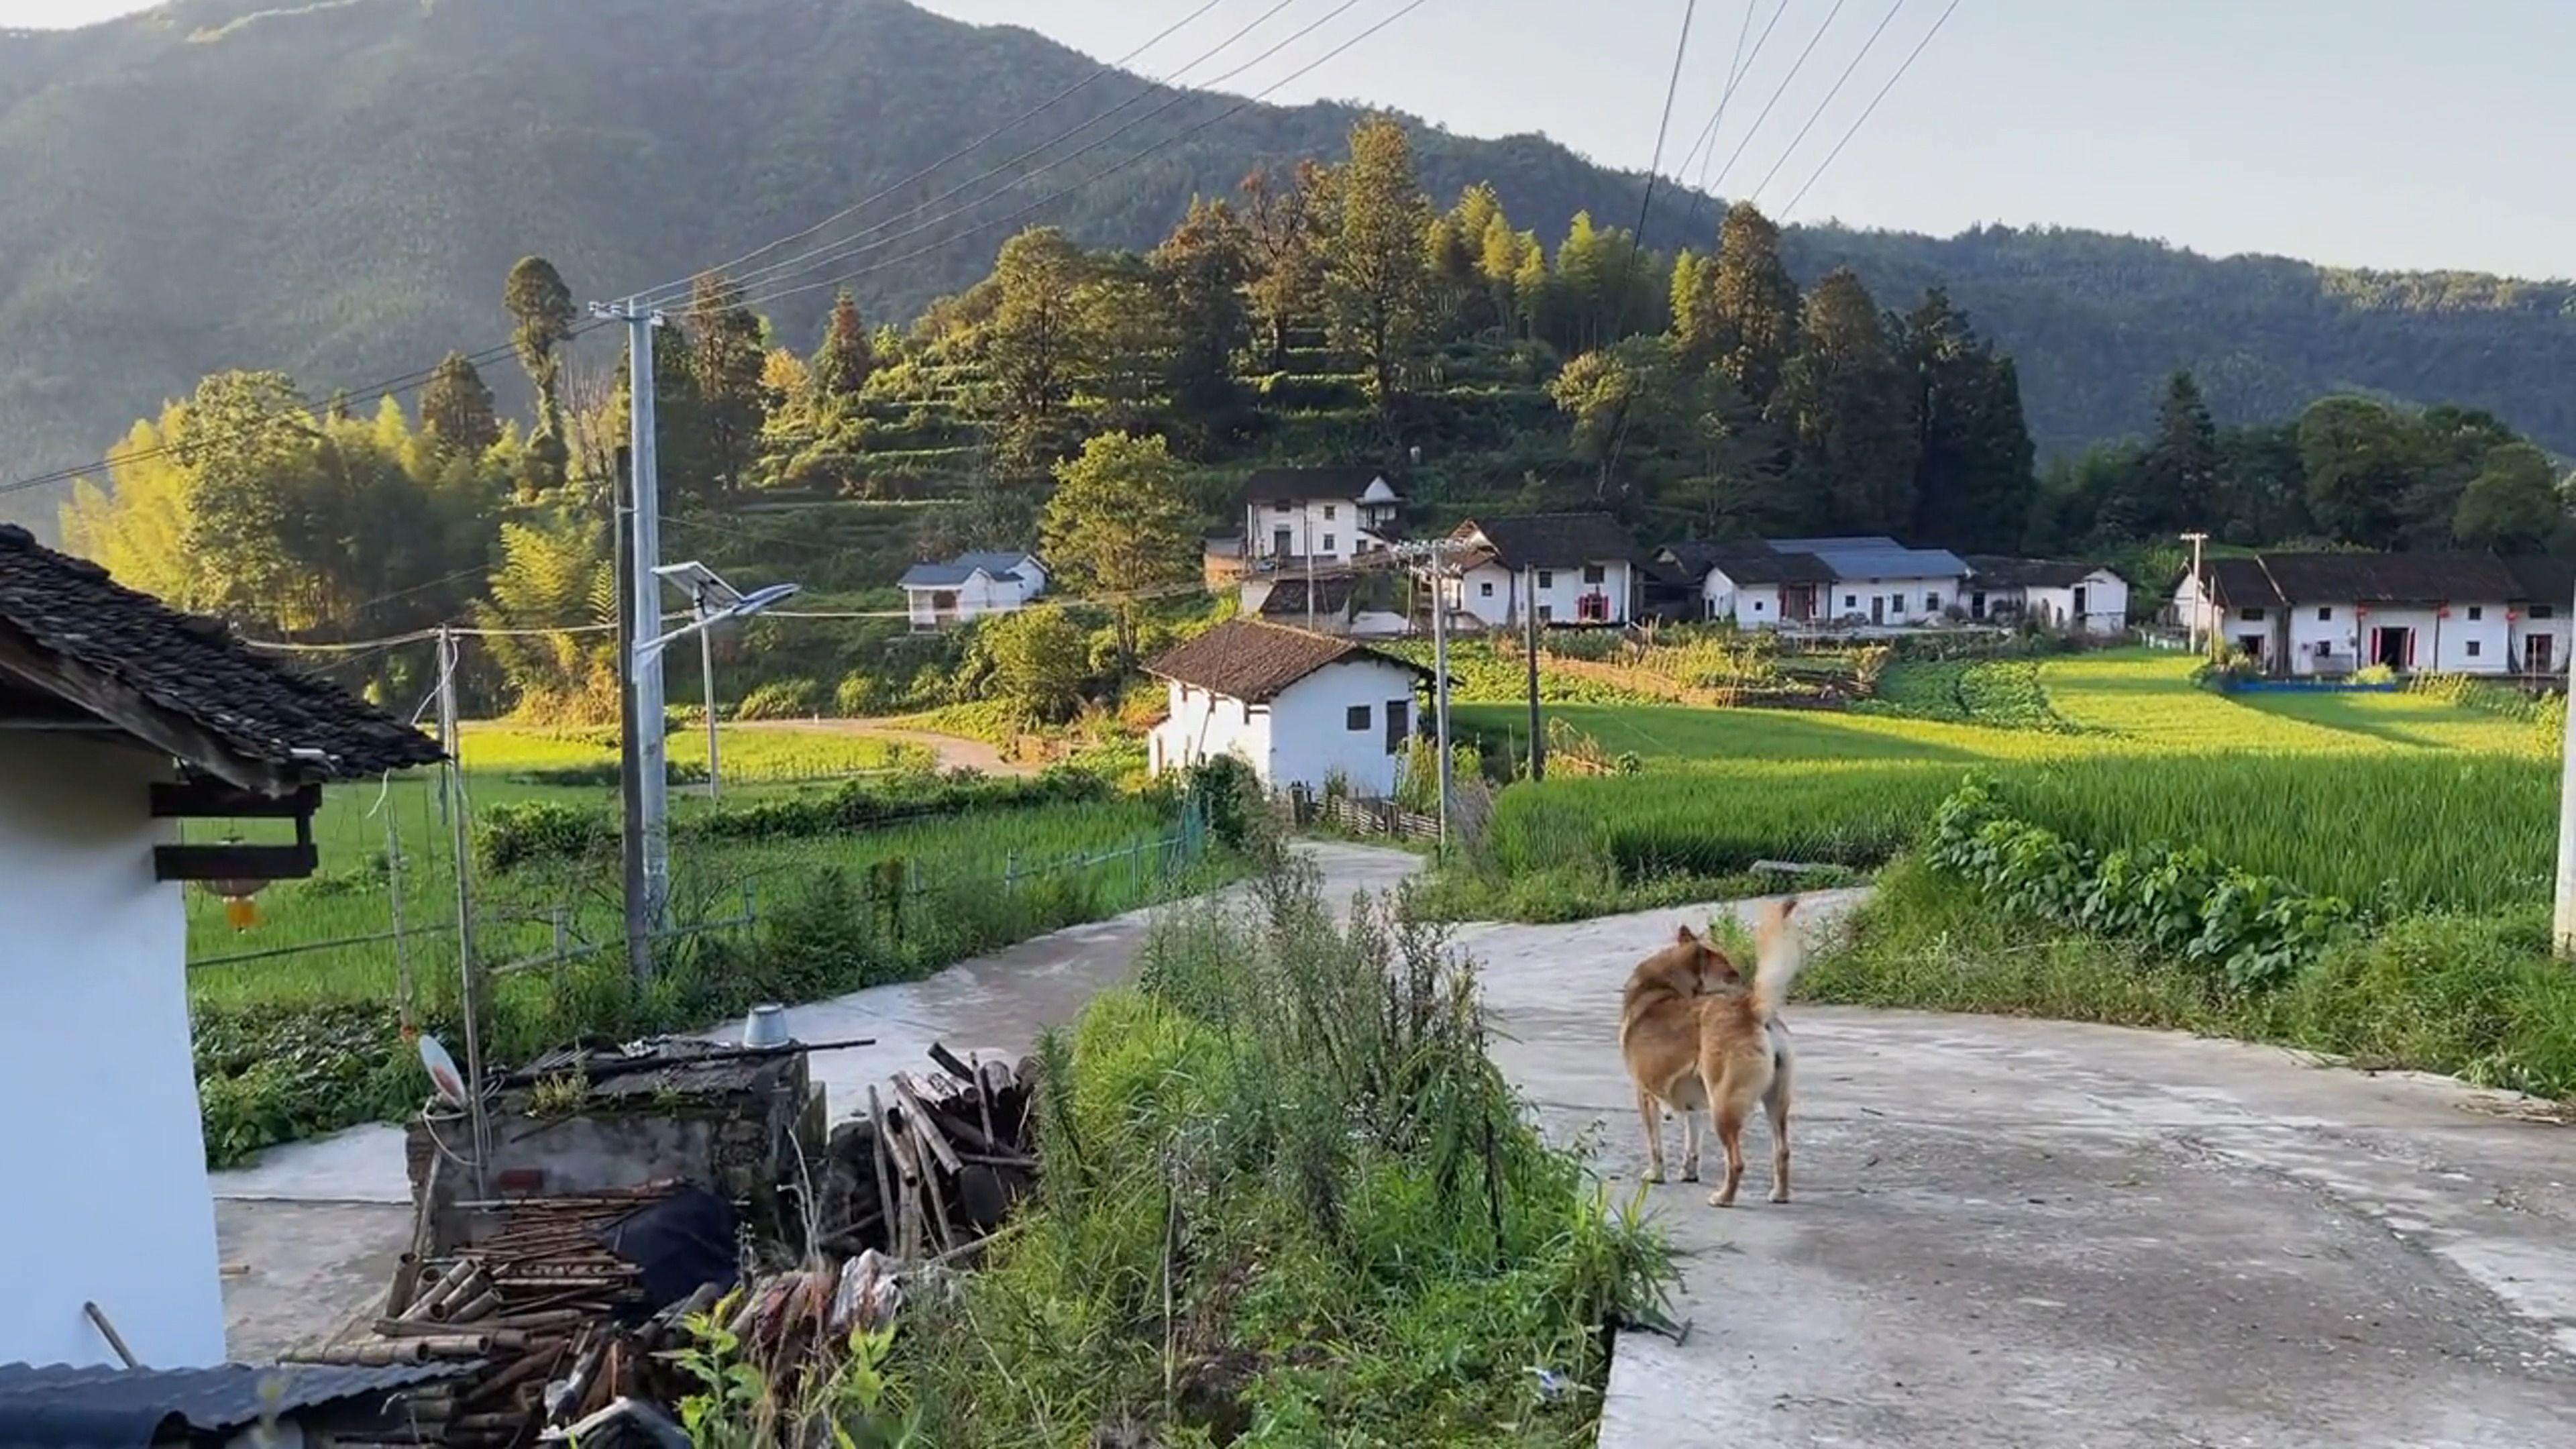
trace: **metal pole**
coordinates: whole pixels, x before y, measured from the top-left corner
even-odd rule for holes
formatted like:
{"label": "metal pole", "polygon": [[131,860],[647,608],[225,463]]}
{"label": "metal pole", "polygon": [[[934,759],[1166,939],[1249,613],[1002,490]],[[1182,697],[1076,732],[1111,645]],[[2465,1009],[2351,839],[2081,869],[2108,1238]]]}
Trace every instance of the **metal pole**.
{"label": "metal pole", "polygon": [[1438,759],[1439,840],[1445,851],[1448,842],[1453,788],[1449,710],[1449,679],[1445,587],[1447,580],[1439,542],[1431,547],[1434,656],[1434,698],[1435,730]]}
{"label": "metal pole", "polygon": [[1525,649],[1526,657],[1528,709],[1531,737],[1529,758],[1531,779],[1535,782],[1544,779],[1544,747],[1542,741],[1540,683],[1538,658],[1539,636],[1534,569],[1524,568]]}
{"label": "metal pole", "polygon": [[637,721],[636,748],[628,760],[641,786],[640,834],[642,839],[646,914],[658,926],[667,894],[668,867],[666,822],[668,790],[664,720],[664,683],[661,657],[635,658],[633,649],[661,634],[658,531],[659,505],[656,441],[654,331],[664,324],[662,314],[645,310],[640,300],[629,300],[620,313],[630,332],[630,449],[633,461],[633,618],[628,656],[622,661],[634,692]]}
{"label": "metal pole", "polygon": [[[2576,730],[2562,730],[2562,773],[2553,918],[2553,947],[2561,961],[2576,960]],[[2571,683],[2576,685],[2576,675],[2571,675]]]}
{"label": "metal pole", "polygon": [[392,933],[397,969],[398,1023],[401,1034],[407,1041],[415,1034],[414,984],[405,931],[403,860],[395,808],[389,800],[386,805],[387,864]]}
{"label": "metal pole", "polygon": [[693,606],[700,628],[698,637],[702,675],[702,690],[708,760],[707,796],[711,801],[720,797],[720,762],[715,690],[712,671],[712,630],[707,625],[707,612],[703,590],[695,594]]}
{"label": "metal pole", "polygon": [[[623,882],[623,927],[630,978],[640,987],[654,976],[643,840],[643,799],[640,774],[632,765],[638,754],[638,704],[635,689],[619,688]],[[633,632],[635,574],[627,512],[631,474],[631,450],[619,448],[612,509],[617,598],[615,645],[621,680],[635,642]]]}
{"label": "metal pole", "polygon": [[[477,1197],[488,1196],[487,1165],[490,1154],[490,1134],[484,1094],[485,1079],[480,1037],[480,970],[474,943],[467,801],[461,767],[452,749],[443,768],[454,806],[450,813],[451,840],[454,862],[460,968],[460,1003],[466,1051],[466,1082],[474,1155],[473,1168]],[[452,631],[443,624],[438,630],[439,668],[439,709],[442,738],[454,739],[457,725],[456,644]]]}

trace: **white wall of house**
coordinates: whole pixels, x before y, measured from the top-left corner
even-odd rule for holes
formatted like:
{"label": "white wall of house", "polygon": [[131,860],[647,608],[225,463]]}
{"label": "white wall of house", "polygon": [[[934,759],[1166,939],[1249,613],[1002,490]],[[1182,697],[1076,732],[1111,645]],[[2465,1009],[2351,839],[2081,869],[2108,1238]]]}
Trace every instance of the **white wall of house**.
{"label": "white wall of house", "polygon": [[1633,565],[1620,560],[1571,568],[1514,571],[1489,562],[1463,571],[1459,583],[1460,608],[1489,628],[1517,626],[1523,621],[1520,609],[1524,592],[1542,612],[1542,622],[1567,625],[1596,621],[1582,614],[1583,598],[1597,594],[1606,598],[1605,612],[1597,621],[1624,625],[1633,618],[1635,585]]}
{"label": "white wall of house", "polygon": [[[2280,646],[2275,637],[2277,622],[2274,610],[2260,607],[2211,610],[2212,626],[2226,651],[2250,654],[2268,669],[2279,666],[2278,654]],[[2292,668],[2298,668],[2294,658]]]}
{"label": "white wall of house", "polygon": [[2200,582],[2187,573],[2176,585],[2170,599],[2175,626],[2186,631],[2207,631],[2215,624],[2225,622],[2217,614],[2207,593],[2200,586]]}
{"label": "white wall of house", "polygon": [[997,579],[979,567],[954,589],[907,585],[909,621],[917,628],[941,627],[986,616],[1014,612],[1044,592],[1046,581],[1043,571],[1029,562],[1014,570],[1020,577],[1009,580]]}
{"label": "white wall of house", "polygon": [[2349,603],[2300,605],[2289,610],[2290,652],[2287,672],[2299,676],[2349,673],[2372,662],[2362,657],[2356,605]]}
{"label": "white wall of house", "polygon": [[1782,617],[1782,588],[1776,584],[1736,584],[1719,569],[1712,569],[1702,587],[1706,617],[1715,620],[1730,620],[1740,627],[1749,629],[1778,627]]}
{"label": "white wall of house", "polygon": [[[2571,639],[2569,608],[2565,603],[2534,604],[2526,603],[2516,608],[2517,617],[2509,624],[2511,657],[2515,671],[2552,674],[2567,673],[2570,661]],[[2547,640],[2545,656],[2535,653],[2529,641],[2537,638]],[[2542,608],[2548,611],[2547,617],[2534,617]]]}
{"label": "white wall of house", "polygon": [[[1245,556],[1256,561],[1282,557],[1343,561],[1353,558],[1372,537],[1365,534],[1357,499],[1350,497],[1286,500],[1288,507],[1280,508],[1277,500],[1264,499],[1245,505]],[[1282,549],[1281,531],[1287,534]]]}
{"label": "white wall of house", "polygon": [[1855,616],[1863,622],[1883,624],[1922,623],[1938,619],[1951,605],[1963,603],[1959,576],[1888,579],[1842,580],[1822,587],[1827,595],[1822,622],[1838,623]]}
{"label": "white wall of house", "polygon": [[[2107,570],[2097,570],[2073,586],[2032,586],[2022,591],[2022,617],[2036,619],[2058,628],[2074,628],[2093,636],[2116,637],[2127,631],[2128,589],[2126,582]],[[1990,612],[1995,595],[1989,594]]]}
{"label": "white wall of house", "polygon": [[1298,783],[1319,791],[1338,773],[1361,796],[1391,795],[1402,754],[1401,741],[1390,747],[1389,706],[1401,709],[1400,736],[1409,737],[1419,725],[1418,678],[1412,671],[1374,659],[1352,659],[1327,666],[1281,692],[1269,705],[1253,705],[1194,686],[1168,684],[1169,717],[1151,732],[1148,756],[1153,773],[1184,769],[1206,759],[1231,753],[1246,760],[1267,787],[1280,791]]}
{"label": "white wall of house", "polygon": [[170,773],[152,754],[56,735],[0,731],[0,1052],[0,1157],[21,1186],[10,1194],[9,1231],[0,1241],[0,1362],[107,1364],[115,1357],[82,1308],[94,1300],[143,1362],[158,1368],[222,1363],[225,1344],[218,1255],[196,1091],[185,975],[186,927],[181,887],[155,881],[151,849],[173,834],[149,816],[148,785]]}

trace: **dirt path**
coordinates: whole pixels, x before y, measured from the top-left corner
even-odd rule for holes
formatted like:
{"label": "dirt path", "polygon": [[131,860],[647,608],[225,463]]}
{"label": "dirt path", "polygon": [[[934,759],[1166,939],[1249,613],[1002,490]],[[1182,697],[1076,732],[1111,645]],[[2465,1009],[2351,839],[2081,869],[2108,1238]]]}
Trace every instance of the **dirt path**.
{"label": "dirt path", "polygon": [[1038,765],[1006,759],[998,747],[980,740],[901,727],[870,719],[814,719],[800,720],[742,721],[732,727],[754,730],[773,729],[857,736],[920,746],[932,752],[940,769],[970,768],[993,776],[1028,776],[1038,773]]}

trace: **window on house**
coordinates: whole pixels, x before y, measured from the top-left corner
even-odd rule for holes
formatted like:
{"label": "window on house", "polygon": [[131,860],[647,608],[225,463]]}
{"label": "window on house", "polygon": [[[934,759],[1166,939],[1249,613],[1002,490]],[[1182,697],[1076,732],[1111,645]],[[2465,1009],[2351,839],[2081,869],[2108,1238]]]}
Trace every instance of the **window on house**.
{"label": "window on house", "polygon": [[2239,618],[2247,622],[2262,622],[2265,612],[2259,608],[2247,608],[2240,610]]}
{"label": "window on house", "polygon": [[1349,706],[1346,711],[1346,728],[1353,732],[1365,732],[1371,728],[1372,708],[1365,704]]}
{"label": "window on house", "polygon": [[1604,566],[1595,564],[1585,566],[1582,575],[1584,583],[1595,585],[1604,583],[1606,579],[1606,570]]}
{"label": "window on house", "polygon": [[1540,604],[1536,611],[1536,620],[1542,624],[1552,623],[1552,605]]}
{"label": "window on house", "polygon": [[2546,604],[2533,604],[2530,610],[2530,618],[2536,621],[2554,619],[2554,605]]}
{"label": "window on house", "polygon": [[1553,587],[1553,570],[1537,570],[1536,575],[1536,588],[1545,589]]}
{"label": "window on house", "polygon": [[2329,606],[2318,608],[2316,616],[2318,620],[2330,622],[2333,616],[2333,609]]}
{"label": "window on house", "polygon": [[1327,554],[1333,553],[1336,549],[1336,535],[1328,532],[1322,535],[1322,551]]}
{"label": "window on house", "polygon": [[1847,609],[1857,609],[1858,605],[1858,600],[1856,595],[1850,594],[1846,594],[1844,606]]}
{"label": "window on house", "polygon": [[1491,580],[1480,581],[1480,597],[1491,598],[1494,594],[1494,585]]}
{"label": "window on house", "polygon": [[1410,731],[1411,702],[1406,699],[1389,700],[1385,705],[1386,745],[1388,754],[1399,754],[1404,750]]}
{"label": "window on house", "polygon": [[1323,508],[1323,516],[1325,520],[1330,521],[1335,520],[1337,513],[1337,506],[1332,504],[1326,504]]}
{"label": "window on house", "polygon": [[2482,648],[2482,641],[2470,640],[2466,642],[2466,656],[2472,658],[2477,658],[2481,656]]}
{"label": "window on house", "polygon": [[1765,611],[1765,601],[1757,599],[1752,603],[1752,611],[1758,614]]}
{"label": "window on house", "polygon": [[1937,613],[1941,607],[1941,599],[1937,593],[1926,593],[1924,601],[1924,608],[1927,613]]}
{"label": "window on house", "polygon": [[[2467,606],[2467,617],[2469,621],[2474,622],[2482,621],[2483,615],[2483,606]],[[2474,654],[2474,645],[2471,650]]]}

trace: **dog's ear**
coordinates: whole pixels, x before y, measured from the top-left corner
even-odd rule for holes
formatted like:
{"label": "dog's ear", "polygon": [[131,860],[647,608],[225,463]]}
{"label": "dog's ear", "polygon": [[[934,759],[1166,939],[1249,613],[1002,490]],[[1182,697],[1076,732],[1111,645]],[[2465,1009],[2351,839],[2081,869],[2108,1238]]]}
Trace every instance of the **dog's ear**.
{"label": "dog's ear", "polygon": [[1698,938],[1686,923],[1677,928],[1675,944],[1682,945],[1697,944]]}
{"label": "dog's ear", "polygon": [[1778,908],[1779,917],[1784,920],[1794,914],[1800,902],[1800,897],[1793,895],[1782,901]]}

